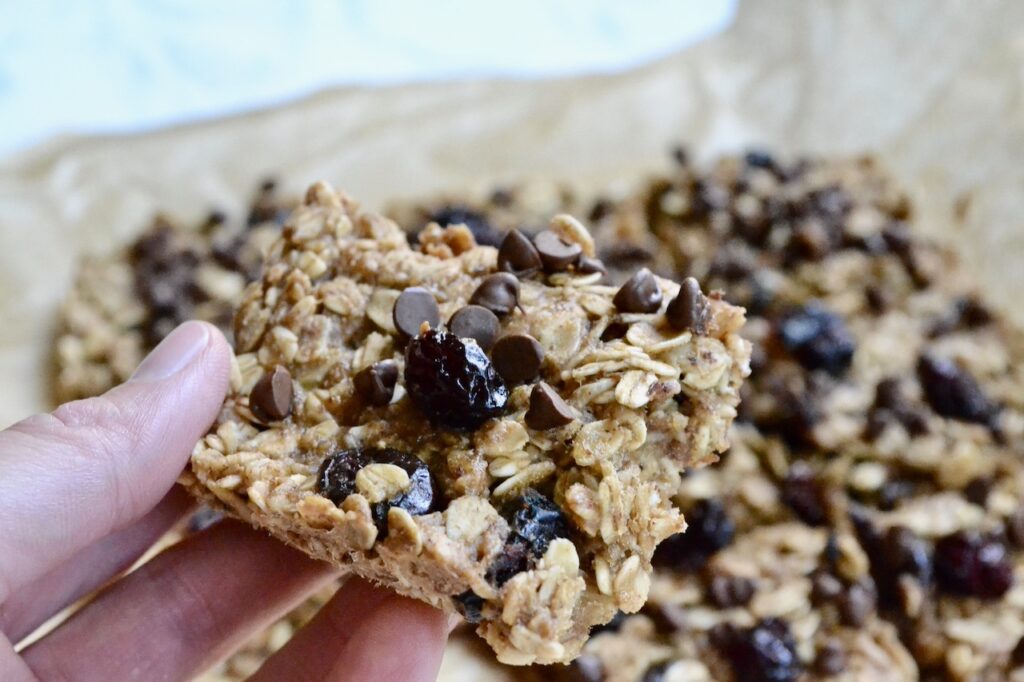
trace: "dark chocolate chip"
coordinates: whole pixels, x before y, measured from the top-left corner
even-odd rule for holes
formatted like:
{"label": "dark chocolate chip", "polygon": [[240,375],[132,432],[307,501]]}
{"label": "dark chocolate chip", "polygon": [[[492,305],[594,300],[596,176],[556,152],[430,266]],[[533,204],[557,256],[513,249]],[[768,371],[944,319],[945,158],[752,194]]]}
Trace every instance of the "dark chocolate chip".
{"label": "dark chocolate chip", "polygon": [[252,388],[249,398],[249,405],[251,410],[256,417],[264,421],[274,421],[284,419],[290,414],[293,389],[290,373],[281,366],[276,366],[272,371],[263,375]]}
{"label": "dark chocolate chip", "polygon": [[518,279],[513,275],[507,272],[499,272],[486,277],[473,293],[469,301],[470,304],[478,305],[488,309],[496,315],[501,316],[509,314],[517,305],[520,285]]}
{"label": "dark chocolate chip", "polygon": [[582,250],[580,245],[566,241],[553,231],[546,230],[539,233],[534,240],[535,247],[540,256],[545,271],[550,273],[564,271],[576,264],[582,255]]}
{"label": "dark chocolate chip", "polygon": [[541,382],[535,386],[531,392],[528,410],[525,415],[525,421],[528,427],[535,430],[545,430],[564,426],[572,422],[575,418],[573,410],[548,384]]}
{"label": "dark chocolate chip", "polygon": [[541,257],[533,243],[521,231],[512,228],[506,235],[499,248],[497,260],[498,269],[503,271],[512,273],[518,277],[526,277],[535,273],[541,269],[542,265]]}
{"label": "dark chocolate chip", "polygon": [[751,579],[741,576],[715,575],[711,579],[708,589],[711,597],[715,604],[722,608],[730,608],[747,604],[752,598],[755,592],[755,584]]}
{"label": "dark chocolate chip", "polygon": [[707,331],[707,323],[709,312],[709,302],[702,292],[699,284],[695,278],[688,277],[682,281],[679,293],[668,305],[666,311],[666,318],[671,327],[679,331],[691,331],[699,335],[705,335]]}
{"label": "dark chocolate chip", "polygon": [[376,406],[385,406],[391,402],[398,376],[398,368],[396,362],[389,360],[384,360],[365,368],[356,374],[353,379],[356,390],[368,404]]}
{"label": "dark chocolate chip", "polygon": [[454,334],[460,337],[474,339],[481,348],[486,351],[493,345],[500,328],[500,323],[496,315],[485,307],[478,305],[468,305],[455,312],[448,323],[448,328]]}
{"label": "dark chocolate chip", "polygon": [[599,273],[603,275],[607,275],[607,269],[601,260],[584,256],[579,259],[576,269],[580,274],[588,274]]}
{"label": "dark chocolate chip", "polygon": [[990,402],[975,379],[964,369],[951,360],[926,353],[919,358],[917,366],[917,374],[927,400],[936,413],[944,417],[975,423],[990,424],[997,410],[994,404]]}
{"label": "dark chocolate chip", "polygon": [[654,313],[660,308],[662,301],[662,295],[661,288],[655,277],[648,268],[641,268],[622,286],[613,298],[613,302],[620,312],[627,313]]}
{"label": "dark chocolate chip", "polygon": [[544,351],[539,342],[531,336],[526,334],[510,334],[502,337],[495,343],[491,354],[494,367],[507,384],[513,385],[531,382],[539,376],[540,371],[544,357]]}
{"label": "dark chocolate chip", "polygon": [[431,328],[437,328],[440,323],[440,312],[437,304],[432,294],[427,290],[421,287],[409,287],[404,290],[396,300],[393,310],[393,319],[395,326],[399,333],[407,337],[416,337],[420,332],[420,328],[423,322],[427,322]]}

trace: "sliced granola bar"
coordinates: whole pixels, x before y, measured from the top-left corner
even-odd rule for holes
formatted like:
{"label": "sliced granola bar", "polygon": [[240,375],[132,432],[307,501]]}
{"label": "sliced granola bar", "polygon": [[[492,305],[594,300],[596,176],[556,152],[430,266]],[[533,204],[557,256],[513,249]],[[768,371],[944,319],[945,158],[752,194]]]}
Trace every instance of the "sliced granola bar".
{"label": "sliced granola bar", "polygon": [[653,550],[661,540],[684,529],[683,517],[671,502],[684,470],[712,462],[726,445],[751,347],[738,334],[744,312],[700,290],[692,280],[680,285],[640,269],[621,287],[603,285],[591,237],[579,221],[560,215],[532,240],[512,230],[497,248],[477,245],[468,227],[427,227],[414,249],[395,222],[361,210],[349,199],[318,183],[269,251],[262,277],[249,286],[235,320],[237,367],[232,390],[214,430],[196,448],[187,482],[198,495],[315,556],[472,620],[503,661],[514,664],[568,660],[576,654],[593,625],[608,621],[617,610],[637,611],[648,595]]}

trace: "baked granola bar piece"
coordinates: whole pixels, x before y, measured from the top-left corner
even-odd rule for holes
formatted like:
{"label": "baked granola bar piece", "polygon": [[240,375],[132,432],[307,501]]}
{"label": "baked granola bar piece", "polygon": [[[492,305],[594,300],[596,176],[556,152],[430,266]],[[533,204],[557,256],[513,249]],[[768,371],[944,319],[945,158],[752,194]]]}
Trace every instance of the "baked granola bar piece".
{"label": "baked granola bar piece", "polygon": [[503,661],[514,664],[568,660],[576,654],[593,625],[609,620],[617,609],[636,612],[647,598],[652,551],[663,538],[683,530],[686,522],[670,502],[684,470],[710,463],[726,445],[751,347],[738,334],[744,312],[687,281],[681,285],[641,270],[620,287],[602,285],[589,232],[574,219],[561,215],[532,240],[513,230],[497,248],[477,245],[467,227],[427,227],[414,249],[395,222],[360,210],[351,200],[320,183],[312,188],[269,252],[262,277],[249,286],[235,320],[237,375],[219,421],[195,450],[186,482],[200,497],[322,559],[472,620]]}
{"label": "baked granola bar piece", "polygon": [[193,318],[210,321],[229,333],[232,313],[247,282],[258,275],[264,249],[276,235],[292,203],[278,195],[272,180],[262,184],[244,219],[232,220],[215,210],[197,226],[185,225],[157,215],[147,230],[130,245],[107,257],[85,259],[61,308],[55,351],[54,399],[59,403],[100,394],[127,379],[147,352],[180,322]]}

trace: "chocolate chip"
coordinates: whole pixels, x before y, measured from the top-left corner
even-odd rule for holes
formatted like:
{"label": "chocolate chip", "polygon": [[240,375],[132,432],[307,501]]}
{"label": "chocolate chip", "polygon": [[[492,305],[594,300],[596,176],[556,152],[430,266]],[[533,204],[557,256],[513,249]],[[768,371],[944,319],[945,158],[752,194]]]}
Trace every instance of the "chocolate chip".
{"label": "chocolate chip", "polygon": [[575,418],[572,408],[546,383],[542,382],[534,386],[530,396],[529,407],[525,415],[525,421],[528,427],[535,430],[545,430],[564,426],[572,422]]}
{"label": "chocolate chip", "polygon": [[679,331],[691,331],[699,335],[705,335],[707,331],[707,320],[709,313],[709,306],[707,298],[703,295],[699,283],[692,277],[688,277],[682,281],[679,293],[668,305],[666,311],[666,318],[671,327]]}
{"label": "chocolate chip", "polygon": [[755,584],[751,579],[741,576],[714,575],[711,579],[709,586],[709,593],[715,604],[722,608],[730,608],[747,604],[755,594]]}
{"label": "chocolate chip", "polygon": [[432,294],[422,287],[409,287],[402,292],[394,304],[393,313],[393,320],[397,331],[406,337],[416,337],[420,332],[421,323],[427,322],[432,329],[440,325],[440,314],[438,306]]}
{"label": "chocolate chip", "polygon": [[534,240],[535,247],[540,256],[545,271],[550,273],[564,271],[576,264],[582,255],[582,250],[580,245],[566,241],[553,231],[545,230],[538,234]]}
{"label": "chocolate chip", "polygon": [[256,383],[250,392],[249,401],[250,409],[256,417],[264,421],[274,421],[284,419],[290,414],[293,389],[290,373],[281,366],[276,366],[272,371],[263,375]]}
{"label": "chocolate chip", "polygon": [[502,241],[498,252],[497,263],[499,270],[512,273],[518,277],[526,277],[539,271],[542,265],[541,257],[533,243],[517,229],[511,229]]}
{"label": "chocolate chip", "polygon": [[1018,506],[1016,510],[1008,516],[1005,522],[1007,536],[1010,542],[1018,548],[1024,548],[1024,506]]}
{"label": "chocolate chip", "polygon": [[975,379],[966,371],[950,360],[925,353],[919,359],[917,366],[917,374],[927,400],[936,413],[945,417],[973,423],[991,424],[997,408],[988,399]]}
{"label": "chocolate chip", "polygon": [[653,313],[659,309],[662,301],[662,294],[660,286],[657,280],[648,268],[641,268],[622,286],[613,298],[613,302],[620,312],[629,313]]}
{"label": "chocolate chip", "polygon": [[384,360],[363,369],[355,375],[353,380],[356,390],[369,405],[384,406],[391,402],[398,376],[398,368],[396,362],[389,360]]}
{"label": "chocolate chip", "polygon": [[576,267],[577,271],[582,274],[587,274],[600,273],[603,275],[607,275],[607,269],[601,260],[584,256],[585,257],[581,257]]}
{"label": "chocolate chip", "polygon": [[493,345],[499,331],[500,325],[499,321],[495,314],[485,307],[478,305],[468,305],[455,312],[447,324],[450,332],[460,337],[474,339],[483,350],[487,350]]}
{"label": "chocolate chip", "polygon": [[486,277],[471,296],[469,303],[481,306],[500,316],[508,315],[517,305],[519,292],[519,280],[512,274],[505,272],[499,272]]}
{"label": "chocolate chip", "polygon": [[500,338],[494,345],[492,352],[492,361],[497,371],[507,384],[513,385],[532,382],[539,374],[544,355],[544,351],[539,342],[531,336],[526,334],[512,334]]}

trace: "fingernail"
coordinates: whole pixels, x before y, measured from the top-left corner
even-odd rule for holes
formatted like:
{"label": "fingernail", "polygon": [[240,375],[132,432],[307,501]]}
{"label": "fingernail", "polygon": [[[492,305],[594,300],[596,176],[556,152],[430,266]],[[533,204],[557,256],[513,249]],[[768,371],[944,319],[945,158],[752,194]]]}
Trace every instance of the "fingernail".
{"label": "fingernail", "polygon": [[179,326],[160,342],[141,363],[131,377],[129,381],[154,381],[166,379],[179,371],[189,364],[205,349],[209,342],[209,333],[206,325],[195,321],[189,321]]}

